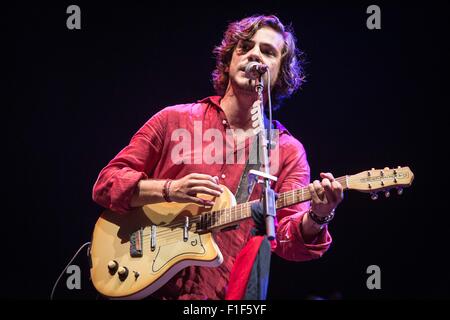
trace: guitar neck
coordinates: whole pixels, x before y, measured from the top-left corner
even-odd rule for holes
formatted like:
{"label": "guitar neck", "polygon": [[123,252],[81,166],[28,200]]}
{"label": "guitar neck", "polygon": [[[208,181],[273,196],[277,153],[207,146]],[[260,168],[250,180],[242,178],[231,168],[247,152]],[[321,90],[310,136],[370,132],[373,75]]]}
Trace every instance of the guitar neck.
{"label": "guitar neck", "polygon": [[[251,205],[259,200],[254,200],[254,201],[243,203],[233,207],[211,212],[203,213],[201,219],[201,229],[210,231],[228,226],[233,225],[237,222],[251,217]],[[293,190],[279,194],[276,203],[276,209],[279,209],[293,205],[310,200],[311,195],[307,186],[302,188]],[[348,189],[347,176],[343,176],[336,179],[343,186],[344,190]]]}

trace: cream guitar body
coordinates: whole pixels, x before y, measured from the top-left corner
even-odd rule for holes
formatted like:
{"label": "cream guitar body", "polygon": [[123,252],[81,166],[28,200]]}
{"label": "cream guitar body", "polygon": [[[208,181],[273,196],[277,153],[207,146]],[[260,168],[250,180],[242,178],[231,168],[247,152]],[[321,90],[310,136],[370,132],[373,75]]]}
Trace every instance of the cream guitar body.
{"label": "cream guitar body", "polygon": [[[192,203],[161,203],[148,205],[123,215],[110,211],[105,211],[98,220],[94,229],[90,253],[92,266],[91,271],[91,279],[96,289],[103,295],[110,298],[131,299],[138,299],[146,297],[158,289],[183,268],[192,265],[215,267],[221,264],[223,260],[222,255],[214,240],[211,232],[198,232],[196,227],[189,226],[186,237],[184,225],[186,221],[192,221],[192,217],[196,216],[204,212],[223,209],[236,205],[236,200],[227,187],[223,186],[224,191],[221,196],[216,198],[214,207],[204,208]],[[200,194],[201,198],[212,200],[210,196]]]}

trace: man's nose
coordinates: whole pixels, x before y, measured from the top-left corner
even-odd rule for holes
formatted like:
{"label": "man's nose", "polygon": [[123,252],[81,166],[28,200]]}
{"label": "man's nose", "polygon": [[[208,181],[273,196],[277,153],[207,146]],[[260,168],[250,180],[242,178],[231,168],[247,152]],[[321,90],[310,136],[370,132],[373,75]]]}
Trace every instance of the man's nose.
{"label": "man's nose", "polygon": [[248,59],[249,61],[253,61],[261,63],[263,62],[262,60],[262,56],[260,50],[259,50],[256,45],[249,53]]}

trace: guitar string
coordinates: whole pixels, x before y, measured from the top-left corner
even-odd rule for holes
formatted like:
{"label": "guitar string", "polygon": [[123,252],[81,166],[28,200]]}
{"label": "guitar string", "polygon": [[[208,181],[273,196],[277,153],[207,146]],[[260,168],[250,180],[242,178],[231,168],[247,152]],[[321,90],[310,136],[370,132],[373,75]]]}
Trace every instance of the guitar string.
{"label": "guitar string", "polygon": [[[221,217],[225,216],[224,222],[217,225],[218,226],[227,224],[235,220],[238,215],[241,216],[245,212],[243,219],[251,216],[248,211],[253,203],[257,202],[257,200],[252,201],[244,204],[239,204],[240,207],[236,206],[216,211],[206,212],[202,214],[210,214],[216,212],[216,216],[215,220],[211,215],[209,220],[203,222],[208,225],[206,226],[211,228],[211,221],[214,221],[213,225],[214,224],[221,221]],[[180,228],[184,227],[184,222],[173,224],[165,226],[160,226],[164,229],[156,233],[156,236],[161,236],[167,233],[172,233],[173,229]],[[299,196],[294,192],[288,193],[278,200],[283,199],[280,201],[294,201]],[[189,222],[200,223],[202,218],[199,216],[195,216],[191,218]],[[151,237],[151,233],[143,235],[143,238]],[[308,192],[304,190],[304,195],[309,196]]]}
{"label": "guitar string", "polygon": [[[216,211],[206,212],[202,214],[210,214],[216,212],[216,215],[222,216],[225,215],[230,218],[229,219],[231,223],[232,215],[236,216],[238,211],[248,210],[252,203],[256,202],[258,200],[250,202],[240,205],[240,209],[236,209],[237,206]],[[174,233],[174,229],[177,229],[181,231],[184,226],[184,222],[174,224],[160,227],[165,229],[157,231],[155,236],[159,238],[163,238],[167,235]],[[278,198],[283,201],[287,201],[291,200],[294,201],[299,198],[299,194],[301,189],[297,189],[290,192],[286,192],[282,198]],[[302,200],[305,201],[310,199],[309,189],[303,187],[302,198],[308,197]],[[201,222],[201,215],[195,216],[190,219],[189,223],[197,223]],[[151,232],[142,236],[143,241],[151,236]],[[336,178],[340,183],[344,182],[345,177]],[[219,220],[220,222],[220,217],[215,219],[216,224]],[[251,216],[249,215],[245,215],[243,219]],[[224,223],[222,224],[226,224],[227,217]],[[212,216],[211,218],[208,222],[212,221]],[[232,212],[233,208],[235,212]],[[203,222],[207,224],[207,222]],[[217,225],[220,226],[221,224]]]}
{"label": "guitar string", "polygon": [[[165,229],[156,232],[157,241],[160,240],[165,241],[164,245],[167,245],[181,241],[185,242],[184,241],[183,237],[182,229],[176,227],[180,227],[184,226],[184,223],[179,223],[165,227],[161,227]],[[296,201],[295,198],[298,198],[301,189],[297,189],[290,192],[283,193],[282,201],[289,201],[291,197],[293,201]],[[233,209],[237,211],[235,205],[235,207],[223,209],[222,210],[207,212],[210,213],[215,212],[219,215],[225,215],[231,219],[236,219],[232,217],[233,213],[236,217],[236,212],[232,212]],[[145,245],[151,240],[151,233],[142,236],[142,244]],[[238,210],[248,210],[252,203],[259,200],[256,200],[242,204],[242,208]],[[335,179],[341,183],[354,179],[348,179],[346,176],[337,178]],[[192,226],[189,230],[190,233],[197,233],[197,225],[192,223]],[[202,217],[196,216],[191,218],[190,222],[197,222]],[[309,193],[308,188],[303,188],[302,197],[304,197],[305,193]],[[250,215],[245,215],[243,218],[237,219],[234,221],[242,220],[250,217]],[[177,240],[174,242],[169,242],[172,240]],[[215,219],[216,222],[221,220]],[[216,227],[221,225],[219,223]],[[302,201],[309,200],[309,198],[305,200]],[[306,196],[310,197],[309,194]],[[222,224],[223,226],[226,222]]]}
{"label": "guitar string", "polygon": [[[178,240],[173,243],[180,241],[184,241],[183,236],[183,228],[175,228],[175,229],[167,227],[162,227],[164,229],[156,233],[155,237],[157,242],[160,240],[166,241],[175,240]],[[151,242],[151,233],[143,235],[142,240],[143,244],[145,245]],[[197,233],[197,226],[193,223],[194,228],[189,229],[189,233]],[[298,195],[293,194],[285,196],[286,200],[292,197],[293,199],[298,198]],[[246,214],[241,220],[251,217],[251,214]],[[252,204],[247,205],[247,203],[244,208],[248,210]],[[230,216],[232,212],[228,212],[227,215]],[[180,226],[184,226],[184,224],[179,224]],[[252,203],[254,202],[256,201],[252,201]],[[229,209],[231,208],[227,208],[227,210]],[[167,245],[167,243],[164,244]],[[202,230],[204,229],[199,229]]]}
{"label": "guitar string", "polygon": [[[169,239],[172,234],[175,238],[179,238],[182,231],[182,227],[184,227],[184,223],[176,223],[176,224],[165,226],[167,227],[159,227],[164,229],[157,231],[155,235],[157,239]],[[236,209],[237,207],[228,208],[217,211],[212,211],[208,213],[216,212],[220,216],[226,215],[229,219],[231,221],[233,215],[237,215],[237,211],[248,210],[252,203],[256,202],[254,201],[240,205],[243,206],[239,209]],[[290,192],[285,193],[281,201],[287,201],[291,200],[296,201],[294,200],[300,196],[298,191],[302,189],[297,189]],[[195,223],[201,222],[201,216],[195,216],[189,220],[195,225],[195,229],[197,230]],[[302,201],[307,201],[310,197],[309,190],[304,188],[303,187],[302,198],[304,198],[305,194],[309,198]],[[151,233],[142,235],[142,240],[144,241],[150,238],[151,240]],[[335,179],[342,183],[346,177],[340,177]],[[241,219],[236,219],[236,221],[251,217],[247,214]],[[192,227],[188,230],[195,233],[197,231],[193,231]],[[215,222],[220,221],[220,217],[216,219],[215,218]],[[221,225],[226,224],[227,218],[224,218],[225,222]],[[177,229],[179,234],[174,230]],[[235,210],[234,213],[230,210]]]}
{"label": "guitar string", "polygon": [[[210,214],[216,212],[216,219],[213,219],[211,215],[209,219],[205,218],[203,223],[207,225],[207,227],[211,227],[211,221],[215,220],[215,224],[216,223],[221,220],[219,216],[226,216],[225,220],[223,224],[225,224],[227,220],[231,220],[235,215],[235,218],[238,214],[240,217],[245,210],[246,213],[252,204],[243,204],[241,208],[236,210],[237,206],[216,211],[206,212],[202,214]],[[182,230],[182,227],[184,227],[184,223],[176,223],[176,224],[164,226],[160,226],[159,228],[165,228],[156,232],[156,236],[162,236],[167,233],[172,233],[173,229],[177,229]],[[197,223],[201,223],[201,216],[195,216],[190,218],[189,222],[194,224]],[[151,237],[151,233],[143,235],[143,238]],[[234,213],[230,210],[234,209]],[[247,214],[243,218],[247,218]]]}
{"label": "guitar string", "polygon": [[[180,223],[171,226],[171,228],[167,227],[161,227],[165,229],[158,232],[157,230],[156,235],[156,240],[161,240],[165,241],[176,240],[174,243],[181,241],[184,242],[182,230],[181,228],[177,228],[174,226],[184,226],[184,223]],[[285,201],[289,201],[291,197],[293,201],[298,197],[301,189],[297,189],[290,192],[284,193],[283,198],[281,198]],[[222,214],[226,214],[227,216],[231,216],[232,214],[231,210],[236,207],[228,208],[215,212],[222,212]],[[146,234],[148,235],[143,235],[142,240],[143,245],[148,244],[147,240],[151,240],[151,234]],[[251,205],[251,204],[259,200],[254,200],[254,201],[243,204],[241,208],[243,207],[247,210]],[[197,224],[191,224],[196,227],[189,229],[189,233],[197,233]],[[302,197],[304,199],[305,193],[309,193],[309,189],[303,188]],[[345,177],[340,177],[336,179],[343,184]],[[237,219],[234,221],[242,220],[250,217],[250,215],[245,215],[242,219]],[[196,216],[191,219],[197,221],[200,219],[200,216]],[[167,242],[163,244],[166,245],[172,244],[172,242],[168,243]],[[230,221],[235,218],[230,217]],[[310,193],[306,196],[310,197]],[[230,210],[229,213],[225,211]],[[302,201],[309,200],[307,199]]]}
{"label": "guitar string", "polygon": [[[229,216],[236,215],[236,211],[248,210],[252,203],[256,202],[258,200],[253,200],[255,201],[248,202],[244,204],[240,204],[241,208],[236,210],[237,206],[216,211],[211,211],[203,214],[210,214],[214,212],[218,215],[222,216],[224,215]],[[289,192],[284,193],[284,196],[278,200],[287,201],[291,200],[294,201],[299,197],[299,191],[303,189],[302,198],[308,198],[301,201],[306,201],[310,199],[310,194],[309,189],[305,188],[301,189],[297,189]],[[161,236],[165,233],[172,233],[173,229],[180,228],[184,227],[184,221],[179,223],[173,224],[165,226],[160,226],[165,229],[156,233],[156,236]],[[191,218],[189,222],[199,223],[202,216],[198,215]],[[335,180],[341,180],[338,182],[342,183],[345,181],[345,177],[340,177]],[[151,234],[143,235],[143,238],[151,237]],[[220,217],[214,221],[220,221]],[[234,208],[235,212],[231,212]],[[247,216],[243,217],[246,218]],[[229,210],[229,212],[226,211]]]}

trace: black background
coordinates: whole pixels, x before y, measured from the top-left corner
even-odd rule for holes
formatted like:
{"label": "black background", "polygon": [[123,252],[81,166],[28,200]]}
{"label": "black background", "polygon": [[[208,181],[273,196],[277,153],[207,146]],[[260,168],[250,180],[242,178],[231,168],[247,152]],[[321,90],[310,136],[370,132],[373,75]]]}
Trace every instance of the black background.
{"label": "black background", "polygon": [[[151,116],[165,106],[193,101],[214,93],[210,76],[215,64],[211,49],[220,42],[227,23],[255,13],[278,15],[283,22],[293,24],[299,46],[306,54],[307,83],[275,115],[305,146],[314,180],[323,171],[331,171],[337,176],[356,173],[374,167],[409,166],[415,173],[414,183],[403,195],[372,201],[368,195],[349,191],[330,227],[334,242],[324,257],[316,261],[297,263],[273,257],[269,290],[269,299],[308,299],[312,294],[326,298],[359,299],[449,298],[449,279],[447,266],[448,242],[446,238],[447,192],[438,182],[446,183],[445,154],[445,133],[448,123],[441,110],[448,106],[447,73],[443,67],[448,58],[448,2],[407,3],[310,1],[306,2],[218,2],[206,4],[191,2],[144,2],[98,3],[61,1],[57,4],[22,3],[4,8],[4,50],[13,56],[4,60],[8,74],[6,92],[14,100],[5,103],[3,123],[5,142],[3,161],[3,243],[2,266],[5,288],[0,295],[7,298],[48,299],[55,280],[81,244],[90,240],[93,225],[102,209],[91,200],[91,190],[99,172],[127,143],[136,130]],[[66,290],[64,276],[55,293],[55,299],[97,299],[97,295],[90,283],[86,256],[84,252],[73,262],[81,266],[83,275],[82,290]],[[372,3],[381,7],[382,30],[368,30],[366,9]],[[66,9],[72,3],[81,7],[81,30],[68,30]],[[366,268],[374,264],[381,267],[381,290],[368,290]]]}

